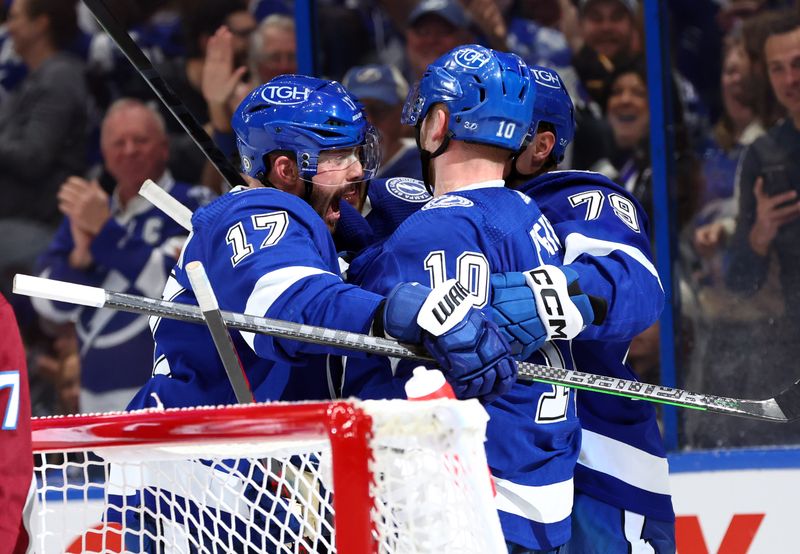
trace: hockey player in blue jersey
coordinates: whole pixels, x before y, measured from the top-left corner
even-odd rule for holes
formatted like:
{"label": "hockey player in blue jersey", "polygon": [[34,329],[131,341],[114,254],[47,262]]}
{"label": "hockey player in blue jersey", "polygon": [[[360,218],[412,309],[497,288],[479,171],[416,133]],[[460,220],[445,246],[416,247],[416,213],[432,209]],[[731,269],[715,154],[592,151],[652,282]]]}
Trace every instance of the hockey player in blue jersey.
{"label": "hockey player in blue jersey", "polygon": [[[338,83],[301,76],[284,75],[254,90],[241,104],[232,119],[244,172],[263,186],[232,191],[194,214],[193,231],[164,290],[164,299],[196,303],[184,269],[189,260],[202,261],[223,309],[362,333],[375,332],[411,338],[428,346],[462,396],[494,396],[506,391],[515,377],[515,368],[495,327],[479,310],[468,310],[448,329],[421,329],[415,320],[430,292],[426,287],[406,285],[385,293],[386,297],[343,283],[331,235],[338,219],[340,198],[373,174],[378,163],[376,137],[357,104]],[[156,346],[153,376],[129,407],[182,406],[235,403],[233,392],[206,328],[176,321],[156,320],[152,323]],[[323,399],[330,396],[323,360],[316,356],[341,350],[237,331],[234,342],[257,400]]]}
{"label": "hockey player in blue jersey", "polygon": [[[505,187],[502,178],[508,160],[526,144],[535,96],[527,67],[516,55],[499,53],[477,45],[458,47],[431,64],[404,106],[404,123],[414,125],[427,184],[433,188],[433,198],[412,215],[383,243],[367,250],[352,263],[347,276],[369,289],[385,295],[399,281],[414,280],[436,286],[444,282],[459,282],[469,293],[470,303],[514,313],[514,296],[490,294],[489,274],[540,266],[537,282],[553,284],[546,287],[563,306],[568,324],[562,337],[569,338],[594,319],[588,298],[566,283],[572,280],[559,269],[561,247],[547,221],[531,198]],[[573,396],[565,387],[519,382],[507,393],[486,406],[490,419],[487,431],[487,456],[497,489],[497,506],[510,553],[549,552],[569,539],[573,489],[572,473],[579,449],[579,432]],[[344,393],[373,398],[403,397],[402,384],[409,376],[413,364],[385,362],[385,372],[376,372],[367,360],[348,360],[344,375]],[[544,343],[558,325],[545,316],[525,323],[528,329],[538,324],[536,361],[572,368],[567,344]],[[414,336],[398,336],[407,341]]]}
{"label": "hockey player in blue jersey", "polygon": [[[193,260],[202,261],[222,309],[362,333],[386,334],[426,346],[461,397],[478,397],[487,401],[509,390],[517,372],[507,344],[487,315],[467,304],[438,321],[440,304],[466,295],[448,282],[435,289],[403,282],[382,296],[343,282],[331,234],[339,217],[339,200],[361,181],[371,177],[378,163],[375,135],[357,104],[338,83],[299,75],[282,75],[255,89],[238,107],[232,122],[244,171],[253,182],[251,187],[236,189],[194,213],[191,233],[164,291],[163,298],[192,304],[196,302],[184,269]],[[129,405],[130,409],[155,406],[180,407],[237,402],[206,327],[165,319],[151,322],[156,343],[153,376]],[[256,400],[292,400],[330,398],[325,355],[346,353],[334,348],[236,331],[232,337]],[[280,531],[263,526],[264,534],[288,538],[299,526],[295,516],[287,515]],[[154,549],[144,532],[129,533],[134,552]],[[130,496],[111,499],[114,506],[157,503],[156,498]],[[285,511],[282,501],[262,492],[257,503]],[[133,513],[132,529],[150,528],[156,523]],[[131,511],[110,509],[109,522],[131,517]],[[238,530],[249,523],[238,518],[231,525]],[[260,491],[241,490],[247,496]]]}
{"label": "hockey player in blue jersey", "polygon": [[[631,339],[657,320],[665,298],[651,255],[647,219],[641,207],[625,190],[599,173],[555,170],[574,134],[573,105],[556,71],[534,66],[531,71],[537,90],[534,122],[536,134],[531,144],[517,160],[508,184],[534,199],[551,222],[558,241],[564,245],[564,264],[578,274],[583,291],[608,299],[608,311],[603,325],[586,327],[572,342],[572,352],[577,370],[634,380],[636,374],[624,363]],[[573,554],[632,552],[674,553],[674,518],[668,480],[668,466],[653,404],[598,393],[580,392],[577,396],[578,413],[582,429],[582,444],[574,479],[576,492],[571,539],[564,551]],[[510,341],[522,348],[526,341],[504,321],[498,320]],[[511,279],[520,284],[519,275],[502,279],[492,277],[496,295]],[[516,316],[528,317],[522,309]]]}

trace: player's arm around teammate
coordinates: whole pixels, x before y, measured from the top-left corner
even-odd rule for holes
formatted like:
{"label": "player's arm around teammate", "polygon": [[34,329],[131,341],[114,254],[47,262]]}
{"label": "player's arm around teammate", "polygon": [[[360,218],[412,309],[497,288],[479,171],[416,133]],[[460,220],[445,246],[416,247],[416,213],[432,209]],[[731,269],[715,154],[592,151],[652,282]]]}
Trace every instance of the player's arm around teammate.
{"label": "player's arm around teammate", "polygon": [[[361,333],[385,334],[411,342],[424,343],[439,361],[449,379],[468,386],[471,395],[499,394],[508,388],[516,370],[508,354],[508,347],[493,324],[474,310],[458,313],[446,329],[425,324],[420,312],[432,310],[427,287],[405,286],[380,296],[342,282],[331,234],[340,218],[339,201],[361,181],[372,176],[377,166],[377,140],[361,109],[338,83],[296,75],[283,75],[254,90],[238,108],[232,120],[244,172],[257,186],[230,192],[193,215],[193,230],[163,296],[174,300],[193,301],[193,295],[184,268],[189,261],[202,261],[224,309]],[[269,378],[270,369],[254,358],[294,368],[308,367],[314,354],[343,352],[336,349],[248,333],[236,333],[240,352],[254,362],[247,372],[261,368],[253,388]],[[186,342],[188,326],[163,320],[154,326],[157,343],[155,373],[174,378],[181,372],[184,382],[198,378],[200,362],[184,363],[201,345],[194,341]],[[225,379],[217,370],[213,382]],[[492,338],[484,347],[480,337]],[[432,294],[448,294],[444,289]]]}

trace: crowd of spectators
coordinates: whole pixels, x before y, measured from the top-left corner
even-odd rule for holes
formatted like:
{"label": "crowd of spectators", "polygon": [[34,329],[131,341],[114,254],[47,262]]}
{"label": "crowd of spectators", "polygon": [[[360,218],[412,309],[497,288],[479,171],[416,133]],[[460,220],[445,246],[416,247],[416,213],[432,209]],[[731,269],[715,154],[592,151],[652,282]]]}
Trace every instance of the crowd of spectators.
{"label": "crowd of spectators", "polygon": [[[150,339],[145,319],[29,301],[10,294],[11,277],[15,272],[36,273],[158,297],[183,234],[135,195],[145,177],[185,191],[186,202],[197,206],[224,191],[223,180],[83,6],[73,0],[5,0],[0,40],[0,291],[13,301],[29,354],[34,415],[122,408],[125,396],[147,378],[151,365],[146,344]],[[791,363],[798,349],[796,316],[800,302],[795,233],[800,233],[800,109],[800,28],[797,5],[779,0],[670,1],[673,66],[668,77],[671,100],[674,179],[670,186],[675,205],[677,299],[680,309],[678,386],[710,393],[740,397],[768,396],[796,378]],[[576,107],[577,133],[561,167],[603,172],[633,193],[653,219],[653,186],[650,165],[650,114],[641,1],[632,0],[318,0],[314,24],[317,74],[341,81],[360,101],[382,137],[382,177],[421,176],[411,133],[398,122],[406,95],[429,63],[458,44],[477,42],[518,53],[528,64],[555,67],[566,81]],[[249,90],[279,74],[298,71],[293,4],[288,0],[126,0],[114,3],[117,16],[160,73],[224,152],[235,153],[229,117]],[[773,426],[743,425],[705,414],[683,418],[683,445],[707,447],[798,442],[800,432]],[[636,339],[628,359],[644,381],[659,381],[658,326]],[[138,372],[108,362],[121,356],[142,366]]]}

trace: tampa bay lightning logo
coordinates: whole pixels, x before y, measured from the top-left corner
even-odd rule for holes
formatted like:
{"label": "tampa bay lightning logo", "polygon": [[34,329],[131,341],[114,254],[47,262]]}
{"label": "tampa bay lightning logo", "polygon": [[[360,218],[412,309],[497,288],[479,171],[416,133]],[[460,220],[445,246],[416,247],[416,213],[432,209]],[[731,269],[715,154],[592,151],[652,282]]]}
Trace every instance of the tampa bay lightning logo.
{"label": "tampa bay lightning logo", "polygon": [[471,207],[475,204],[468,199],[457,195],[445,195],[434,199],[421,208],[423,211],[438,208],[467,207]]}
{"label": "tampa bay lightning logo", "polygon": [[531,71],[535,82],[539,85],[556,89],[561,89],[561,83],[558,75],[550,71],[540,68],[532,68]]}
{"label": "tampa bay lightning logo", "polygon": [[262,99],[269,103],[279,105],[296,105],[305,102],[308,98],[312,91],[310,88],[300,85],[270,85],[268,84],[263,86],[261,93]]}
{"label": "tampa bay lightning logo", "polygon": [[414,179],[404,178],[399,178],[395,177],[387,180],[385,184],[386,188],[390,194],[402,200],[418,203],[426,202],[432,198],[425,188],[422,182]]}
{"label": "tampa bay lightning logo", "polygon": [[471,47],[465,47],[456,51],[453,58],[456,64],[466,69],[478,69],[487,63],[490,58],[488,53]]}

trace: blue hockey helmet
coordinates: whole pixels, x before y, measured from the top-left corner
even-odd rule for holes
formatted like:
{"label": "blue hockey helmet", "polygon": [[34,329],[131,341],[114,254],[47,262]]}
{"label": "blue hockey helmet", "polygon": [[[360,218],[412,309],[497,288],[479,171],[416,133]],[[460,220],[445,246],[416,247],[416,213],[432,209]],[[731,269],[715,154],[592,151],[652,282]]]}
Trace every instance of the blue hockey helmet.
{"label": "blue hockey helmet", "polygon": [[532,80],[536,89],[532,128],[534,135],[540,122],[545,122],[552,125],[556,140],[551,155],[557,164],[563,161],[566,149],[574,138],[575,128],[574,107],[570,96],[560,76],[555,70],[541,66],[532,66],[530,70]]}
{"label": "blue hockey helmet", "polygon": [[232,118],[232,126],[235,133],[243,172],[264,182],[267,173],[266,156],[274,151],[289,151],[295,154],[301,179],[308,181],[317,173],[320,152],[332,150],[341,151],[338,163],[344,168],[358,160],[363,167],[363,180],[373,178],[379,164],[380,152],[377,133],[367,121],[362,108],[339,83],[301,75],[280,75],[253,90],[239,105]]}
{"label": "blue hockey helmet", "polygon": [[531,83],[529,68],[516,54],[498,52],[482,46],[471,44],[457,47],[430,64],[420,80],[410,92],[404,107],[402,118],[404,124],[419,126],[433,105],[443,103],[449,110],[448,130],[452,139],[473,143],[490,145],[517,152],[524,148],[531,137],[530,128],[536,91]]}

